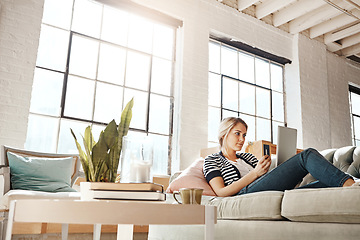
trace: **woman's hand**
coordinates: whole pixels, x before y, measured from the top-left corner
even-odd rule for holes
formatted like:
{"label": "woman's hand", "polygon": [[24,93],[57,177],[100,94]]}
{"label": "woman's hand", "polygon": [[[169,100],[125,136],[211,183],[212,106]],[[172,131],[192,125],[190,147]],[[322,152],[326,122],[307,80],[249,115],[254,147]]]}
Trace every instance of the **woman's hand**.
{"label": "woman's hand", "polygon": [[256,173],[257,177],[259,177],[263,175],[268,172],[269,169],[271,165],[271,160],[270,156],[266,155],[264,155],[259,161],[254,170],[252,170]]}

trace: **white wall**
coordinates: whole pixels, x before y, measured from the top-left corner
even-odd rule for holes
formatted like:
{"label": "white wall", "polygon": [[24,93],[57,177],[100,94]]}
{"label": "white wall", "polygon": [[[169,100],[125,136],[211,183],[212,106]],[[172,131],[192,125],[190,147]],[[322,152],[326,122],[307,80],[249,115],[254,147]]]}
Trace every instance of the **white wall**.
{"label": "white wall", "polygon": [[42,14],[43,0],[0,0],[0,145],[9,145],[15,147],[23,147],[26,137],[28,116],[29,110],[34,70],[35,66]]}
{"label": "white wall", "polygon": [[[347,98],[347,86],[349,81],[360,84],[360,69],[341,58],[327,52],[324,45],[300,35],[294,36],[252,18],[214,0],[136,0],[136,2],[160,11],[182,20],[184,24],[182,32],[182,58],[179,62],[181,81],[177,102],[179,111],[174,114],[180,118],[178,125],[179,129],[179,159],[174,163],[173,169],[183,169],[198,157],[200,149],[207,147],[208,49],[209,34],[213,32],[232,37],[240,41],[276,55],[293,60],[292,65],[286,66],[286,85],[289,92],[287,105],[289,126],[296,126],[300,133],[300,146],[307,147],[315,147],[320,149],[343,146],[351,144],[349,106]],[[35,64],[42,12],[43,1],[29,0],[1,0],[0,25],[0,143],[19,147],[23,147],[26,135],[27,120],[33,75]]]}

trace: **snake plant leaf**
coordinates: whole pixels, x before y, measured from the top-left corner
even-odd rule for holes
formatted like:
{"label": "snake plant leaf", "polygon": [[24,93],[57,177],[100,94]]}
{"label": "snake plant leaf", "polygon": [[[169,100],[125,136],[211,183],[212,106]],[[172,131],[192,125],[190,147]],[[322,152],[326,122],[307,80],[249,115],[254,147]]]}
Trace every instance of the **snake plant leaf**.
{"label": "snake plant leaf", "polygon": [[108,153],[108,148],[106,144],[104,135],[104,131],[101,131],[99,139],[97,143],[93,146],[92,155],[92,163],[94,167],[99,165],[102,161],[105,161],[106,156]]}
{"label": "snake plant leaf", "polygon": [[82,149],[80,144],[79,144],[75,135],[72,129],[70,128],[71,133],[74,138],[79,154],[80,160],[83,167],[84,172],[86,177],[87,182],[88,180],[89,170],[88,165],[89,159],[87,155],[86,155]]}
{"label": "snake plant leaf", "polygon": [[92,149],[93,147],[96,143],[94,139],[92,134],[91,127],[89,126],[85,129],[84,138],[84,145],[86,145],[87,149]]}
{"label": "snake plant leaf", "polygon": [[[109,157],[108,165],[110,170],[109,177],[110,181],[114,182],[116,178],[118,166],[120,158],[120,155],[121,149],[117,149],[119,138],[116,138],[116,141],[114,145],[110,150]],[[121,142],[123,140],[121,139],[120,139]],[[118,155],[119,157],[117,157]]]}
{"label": "snake plant leaf", "polygon": [[120,157],[120,153],[122,148],[122,140],[123,136],[126,136],[128,132],[130,123],[132,118],[132,108],[134,104],[134,99],[132,98],[127,104],[123,111],[121,115],[121,119],[120,123],[118,127],[118,138],[119,140],[117,144],[117,149],[120,151],[115,154],[119,155],[115,157]]}
{"label": "snake plant leaf", "polygon": [[[130,122],[132,118],[132,108],[134,104],[134,99],[132,98],[127,104],[123,111],[121,115],[121,119],[120,123],[118,127],[118,133],[119,138],[123,138],[122,137],[127,135],[129,128]],[[119,143],[121,142],[122,144],[122,141],[119,141]]]}
{"label": "snake plant leaf", "polygon": [[88,148],[86,143],[85,143],[86,141],[84,137],[83,136],[83,140],[86,152],[87,160],[87,166],[86,166],[88,169],[88,175],[89,181],[94,181],[95,175],[95,171],[92,159],[91,149]]}
{"label": "snake plant leaf", "polygon": [[116,140],[118,134],[117,133],[117,126],[115,120],[112,120],[107,126],[104,131],[104,135],[103,135],[105,143],[106,143],[108,149],[110,149],[114,144]]}
{"label": "snake plant leaf", "polygon": [[96,166],[95,167],[95,177],[94,181],[98,182],[105,181],[109,181],[106,179],[106,175],[109,170],[108,169],[106,164],[104,163],[107,161],[103,160],[99,162],[98,162]]}
{"label": "snake plant leaf", "polygon": [[121,116],[120,125],[119,123],[118,130],[118,136],[116,145],[110,150],[110,156],[112,164],[112,176],[111,181],[115,181],[116,179],[116,175],[119,163],[120,155],[122,147],[122,142],[123,136],[127,135],[132,117],[132,108],[134,104],[134,99],[132,98],[127,104],[123,110]]}

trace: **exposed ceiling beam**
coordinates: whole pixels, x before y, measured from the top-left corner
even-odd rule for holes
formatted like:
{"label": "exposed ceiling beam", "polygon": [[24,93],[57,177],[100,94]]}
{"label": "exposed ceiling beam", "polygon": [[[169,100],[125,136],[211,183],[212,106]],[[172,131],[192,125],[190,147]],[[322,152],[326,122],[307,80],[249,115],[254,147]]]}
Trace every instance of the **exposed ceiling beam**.
{"label": "exposed ceiling beam", "polygon": [[332,52],[335,52],[342,49],[342,45],[335,42],[331,42],[327,44],[326,45],[328,50]]}
{"label": "exposed ceiling beam", "polygon": [[257,18],[260,19],[266,16],[283,8],[298,0],[286,0],[288,1],[280,0],[273,0],[271,1],[266,1],[261,3],[256,6],[256,13],[255,13]]}
{"label": "exposed ceiling beam", "polygon": [[350,36],[356,34],[360,32],[360,23],[359,23],[344,29],[343,30],[332,33],[325,34],[324,36],[324,40],[325,44],[339,40]]}
{"label": "exposed ceiling beam", "polygon": [[322,0],[301,0],[303,1],[298,1],[295,3],[273,14],[273,24],[276,28],[277,27],[305,14],[309,12],[322,6],[327,5],[325,4],[327,3]]}
{"label": "exposed ceiling beam", "polygon": [[344,48],[352,46],[360,42],[360,33],[353,35],[349,37],[345,38],[340,41],[342,46],[342,48]]}
{"label": "exposed ceiling beam", "polygon": [[352,2],[358,5],[360,5],[360,0],[351,0]]}
{"label": "exposed ceiling beam", "polygon": [[360,10],[360,5],[352,0],[344,0],[354,6],[356,8]]}
{"label": "exposed ceiling beam", "polygon": [[341,50],[341,55],[345,56],[346,57],[353,55],[359,54],[360,52],[360,43],[355,45]]}
{"label": "exposed ceiling beam", "polygon": [[238,0],[238,10],[241,11],[251,6],[252,5],[256,4],[257,3],[261,1],[259,0]]}
{"label": "exposed ceiling beam", "polygon": [[[310,38],[314,38],[329,32],[331,32],[339,28],[354,22],[356,21],[356,19],[350,16],[345,14],[342,14],[328,21],[319,24],[315,26],[310,28]],[[360,10],[354,9],[356,10],[352,11],[360,14]]]}
{"label": "exposed ceiling beam", "polygon": [[[289,32],[293,34],[298,33],[323,22],[339,15],[343,13],[342,12],[335,8],[329,5],[327,5],[320,8],[314,10],[293,20],[289,23]],[[347,3],[340,0],[332,0],[332,2],[342,8],[346,9],[350,7],[351,6]]]}

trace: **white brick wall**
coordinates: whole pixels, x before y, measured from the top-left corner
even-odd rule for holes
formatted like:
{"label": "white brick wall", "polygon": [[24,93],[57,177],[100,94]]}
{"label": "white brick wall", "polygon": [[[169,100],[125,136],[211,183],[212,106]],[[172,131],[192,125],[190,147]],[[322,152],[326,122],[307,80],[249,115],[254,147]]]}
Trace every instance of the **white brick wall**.
{"label": "white brick wall", "polygon": [[[288,116],[289,124],[298,127],[301,137],[300,145],[325,148],[351,144],[351,136],[348,131],[350,119],[348,111],[349,105],[345,97],[347,93],[347,85],[349,81],[360,84],[360,69],[341,58],[328,54],[324,45],[302,36],[296,37],[254,19],[214,0],[136,0],[136,2],[163,12],[180,19],[184,21],[182,51],[182,59],[179,63],[182,82],[179,89],[180,95],[177,102],[179,111],[174,114],[180,118],[179,125],[179,145],[180,154],[173,169],[184,169],[199,156],[199,149],[207,147],[207,134],[208,38],[211,32],[220,33],[266,51],[293,60],[293,65],[287,67],[286,80],[288,84],[296,84],[292,90],[295,97],[289,99],[288,106],[298,111],[294,115]],[[42,12],[43,0],[1,0],[0,25],[0,143],[19,147],[23,147],[26,135],[27,121],[33,74],[35,65]],[[345,132],[339,129],[344,126],[348,129]]]}
{"label": "white brick wall", "polygon": [[0,145],[9,145],[17,147],[23,147],[26,138],[27,124],[31,93],[33,74],[35,65],[42,13],[43,0],[1,0],[0,19]]}
{"label": "white brick wall", "polygon": [[299,61],[300,71],[301,93],[301,98],[303,141],[303,148],[312,147],[323,149],[330,146],[330,133],[329,131],[330,127],[328,94],[327,73],[326,49],[324,45],[316,41],[313,41],[299,34]]}

